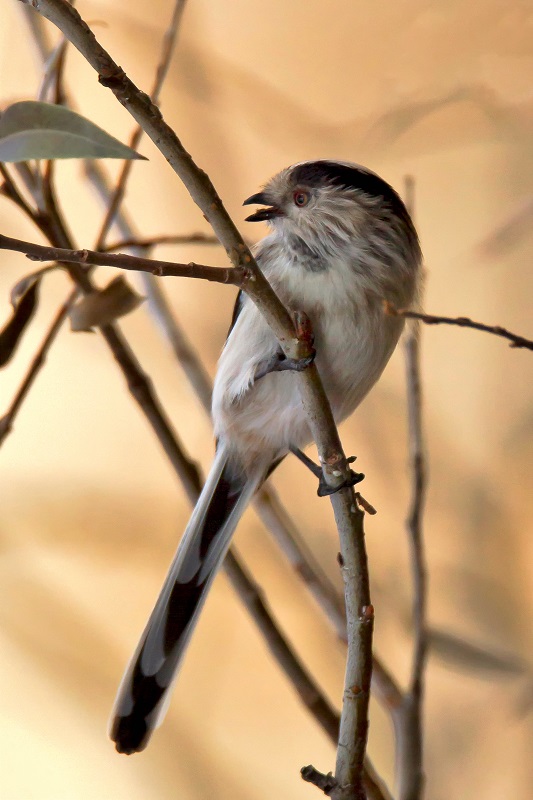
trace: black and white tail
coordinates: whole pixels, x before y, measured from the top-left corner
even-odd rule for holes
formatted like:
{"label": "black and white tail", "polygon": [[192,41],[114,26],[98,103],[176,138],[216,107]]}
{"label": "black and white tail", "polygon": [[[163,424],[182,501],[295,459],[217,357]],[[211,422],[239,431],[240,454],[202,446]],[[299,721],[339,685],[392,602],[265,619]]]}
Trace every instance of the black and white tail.
{"label": "black and white tail", "polygon": [[265,467],[259,467],[246,477],[235,477],[227,467],[227,458],[224,448],[220,446],[211,470],[178,549],[154,609],[119,688],[110,725],[110,736],[119,752],[129,754],[145,749],[153,730],[162,722],[173,681],[213,579],[225,556],[234,530],[248,503],[265,476]]}

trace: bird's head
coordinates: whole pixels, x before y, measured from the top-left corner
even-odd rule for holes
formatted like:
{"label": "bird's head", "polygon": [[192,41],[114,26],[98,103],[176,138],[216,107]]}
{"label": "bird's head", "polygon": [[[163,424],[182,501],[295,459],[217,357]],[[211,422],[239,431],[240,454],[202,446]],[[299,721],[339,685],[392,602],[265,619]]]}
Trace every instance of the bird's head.
{"label": "bird's head", "polygon": [[320,160],[299,163],[284,170],[273,177],[262,190],[245,201],[244,205],[255,204],[265,206],[247,217],[247,221],[267,221],[278,233],[297,235],[311,246],[319,240],[324,247],[328,241],[333,245],[342,246],[368,236],[371,231],[378,233],[379,228],[400,236],[413,245],[418,246],[416,232],[403,202],[394,189],[376,174],[358,165],[339,161]]}

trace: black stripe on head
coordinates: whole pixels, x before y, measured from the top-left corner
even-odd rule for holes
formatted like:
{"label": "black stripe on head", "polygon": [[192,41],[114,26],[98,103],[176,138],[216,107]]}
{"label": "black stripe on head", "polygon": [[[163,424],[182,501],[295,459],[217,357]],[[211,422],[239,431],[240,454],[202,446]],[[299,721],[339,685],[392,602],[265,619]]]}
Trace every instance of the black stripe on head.
{"label": "black stripe on head", "polygon": [[385,181],[377,175],[360,167],[333,161],[321,160],[301,164],[293,169],[292,178],[296,185],[319,186],[328,184],[358,190],[372,198],[382,198],[397,215],[404,217],[407,213],[405,206],[397,192]]}

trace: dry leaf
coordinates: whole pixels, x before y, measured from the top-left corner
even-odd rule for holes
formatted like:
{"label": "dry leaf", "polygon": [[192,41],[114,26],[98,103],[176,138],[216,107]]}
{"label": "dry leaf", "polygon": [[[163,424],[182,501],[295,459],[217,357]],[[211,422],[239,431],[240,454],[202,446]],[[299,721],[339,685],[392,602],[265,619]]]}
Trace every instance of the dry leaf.
{"label": "dry leaf", "polygon": [[79,301],[71,310],[69,314],[72,331],[89,331],[94,327],[101,327],[111,323],[116,319],[134,311],[145,299],[132,289],[123,276],[117,276],[102,290],[91,293]]}

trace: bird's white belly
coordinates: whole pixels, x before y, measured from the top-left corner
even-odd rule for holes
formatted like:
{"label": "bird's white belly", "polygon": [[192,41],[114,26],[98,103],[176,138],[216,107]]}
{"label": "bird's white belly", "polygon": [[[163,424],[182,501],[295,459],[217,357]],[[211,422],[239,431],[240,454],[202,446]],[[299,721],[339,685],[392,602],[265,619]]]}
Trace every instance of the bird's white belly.
{"label": "bird's white belly", "polygon": [[[213,414],[216,435],[231,447],[240,461],[246,465],[260,458],[269,462],[286,453],[290,446],[304,447],[312,439],[298,389],[298,376],[293,372],[277,372],[269,374],[254,383],[256,368],[280,349],[277,340],[255,307],[248,301],[238,319],[220,359],[213,397]],[[316,363],[337,423],[349,415],[364,397],[380,375],[398,338],[402,325],[400,321],[385,317],[380,308],[351,303],[350,310],[338,308],[339,314],[321,314],[315,296],[312,303],[300,300],[299,308],[309,314],[315,335]],[[347,300],[344,294],[342,301],[346,307]]]}

